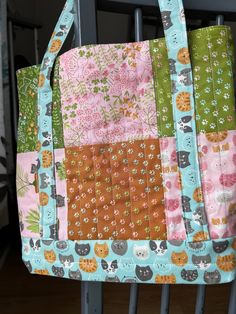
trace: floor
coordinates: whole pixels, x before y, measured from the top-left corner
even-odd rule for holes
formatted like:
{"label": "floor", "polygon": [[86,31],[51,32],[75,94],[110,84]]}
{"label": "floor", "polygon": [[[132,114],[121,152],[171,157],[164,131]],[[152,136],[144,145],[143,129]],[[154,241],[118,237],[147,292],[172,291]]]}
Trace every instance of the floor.
{"label": "floor", "polygon": [[[20,250],[13,247],[9,253],[5,264],[0,271],[0,314],[47,314],[51,313],[62,314],[80,314],[80,282],[63,279],[54,278],[35,275],[30,275],[21,261]],[[129,285],[125,284],[114,284],[104,284],[104,314],[124,314],[128,313],[129,290]],[[189,314],[194,313],[196,287],[188,285],[184,286],[180,286],[176,285],[171,287],[171,295],[170,314]],[[206,314],[222,314],[227,313],[228,300],[230,289],[230,284],[224,285],[207,286]],[[145,285],[141,284],[139,290],[139,295],[138,314],[150,314],[159,313],[160,303],[161,287],[156,285]]]}

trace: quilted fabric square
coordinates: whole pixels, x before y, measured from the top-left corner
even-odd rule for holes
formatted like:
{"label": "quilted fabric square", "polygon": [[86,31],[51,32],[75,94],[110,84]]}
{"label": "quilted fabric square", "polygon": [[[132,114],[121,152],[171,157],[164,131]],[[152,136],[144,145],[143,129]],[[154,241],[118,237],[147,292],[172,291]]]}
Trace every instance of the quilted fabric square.
{"label": "quilted fabric square", "polygon": [[114,45],[89,46],[79,49],[73,49],[60,57],[60,87],[62,95],[62,113],[64,128],[65,146],[75,146],[89,144],[112,143],[134,139],[156,138],[157,134],[157,123],[155,99],[152,70],[152,63],[148,41],[141,44],[137,43]]}
{"label": "quilted fabric square", "polygon": [[158,140],[145,140],[141,141],[124,142],[112,144],[106,144],[83,146],[76,148],[66,148],[66,156],[65,167],[67,178],[67,190],[69,210],[68,222],[69,224],[69,239],[162,239],[166,239],[166,229],[162,180],[160,173],[161,168],[159,142]]}

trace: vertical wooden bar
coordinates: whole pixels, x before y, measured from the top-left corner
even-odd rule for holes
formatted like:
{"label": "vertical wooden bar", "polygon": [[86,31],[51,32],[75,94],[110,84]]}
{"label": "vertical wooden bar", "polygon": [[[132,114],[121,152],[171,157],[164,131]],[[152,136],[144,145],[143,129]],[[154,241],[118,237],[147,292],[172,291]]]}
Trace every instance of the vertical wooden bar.
{"label": "vertical wooden bar", "polygon": [[101,283],[97,282],[88,282],[84,281],[86,282],[81,282],[81,314],[102,314],[103,311],[102,306],[103,308],[102,301],[102,287]]}
{"label": "vertical wooden bar", "polygon": [[205,292],[206,288],[205,285],[198,285],[198,287],[196,299],[195,314],[202,314],[204,313],[205,297]]}
{"label": "vertical wooden bar", "polygon": [[135,9],[134,13],[135,25],[135,41],[142,41],[143,39],[142,21],[142,10],[140,8],[136,8],[138,9]]}
{"label": "vertical wooden bar", "polygon": [[96,44],[97,42],[97,23],[96,4],[96,0],[74,0],[74,4],[75,24],[74,26],[75,30],[75,46],[78,47],[89,44]]}
{"label": "vertical wooden bar", "polygon": [[216,25],[223,25],[224,23],[224,16],[222,15],[217,15],[216,20]]}
{"label": "vertical wooden bar", "polygon": [[15,70],[14,51],[13,31],[13,24],[11,20],[9,20],[8,23],[8,31],[9,47],[10,67],[11,82],[12,100],[12,110],[13,122],[13,126],[14,138],[16,142],[17,136],[17,128],[18,122],[17,124],[18,116],[18,107],[17,102],[16,85]]}
{"label": "vertical wooden bar", "polygon": [[[138,292],[139,288],[137,283],[132,283],[130,286],[130,291],[129,310],[129,314],[136,314],[137,312],[138,296]],[[142,23],[142,12],[140,8],[136,8],[134,12],[135,28],[135,41],[141,41],[143,40]]]}
{"label": "vertical wooden bar", "polygon": [[130,295],[129,308],[129,312],[127,313],[131,314],[135,314],[137,313],[138,297],[138,284],[134,283],[132,283],[130,289]]}
{"label": "vertical wooden bar", "polygon": [[38,30],[36,26],[34,29],[34,34],[35,50],[35,58],[36,64],[39,64],[39,56],[38,41]]}
{"label": "vertical wooden bar", "polygon": [[168,284],[163,284],[162,287],[161,304],[160,314],[168,314],[169,312],[169,307],[170,291],[170,285]]}
{"label": "vertical wooden bar", "polygon": [[[74,26],[75,35],[74,42],[75,46],[78,47],[88,44],[97,44],[97,23],[96,4],[96,0],[74,0],[74,13],[75,17]],[[81,313],[84,314],[94,314],[92,313],[101,314],[102,312],[102,282],[81,282]]]}
{"label": "vertical wooden bar", "polygon": [[235,314],[236,312],[236,277],[232,284],[231,289],[230,298],[229,303],[228,314]]}

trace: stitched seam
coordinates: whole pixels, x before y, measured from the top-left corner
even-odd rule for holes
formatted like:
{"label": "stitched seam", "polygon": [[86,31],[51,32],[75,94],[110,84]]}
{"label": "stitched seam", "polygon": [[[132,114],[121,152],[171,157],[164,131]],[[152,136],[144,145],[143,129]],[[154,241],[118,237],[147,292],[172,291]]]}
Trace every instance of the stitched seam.
{"label": "stitched seam", "polygon": [[[62,163],[65,158],[65,150],[64,148],[54,149],[55,163],[56,165],[57,160]],[[68,211],[67,194],[67,187],[66,189],[67,183],[63,184],[63,189],[65,193],[65,205],[63,206],[65,211],[67,212],[67,216],[68,215]],[[58,175],[56,169],[55,172],[55,184],[56,194],[58,194],[57,191],[57,187],[60,183],[59,184],[60,179]],[[63,225],[63,229],[64,229],[65,227],[66,231],[63,230],[62,232],[68,236],[68,217],[65,222],[65,219]],[[57,219],[59,223],[58,228],[58,241],[60,238],[60,221],[58,217],[58,207],[56,207],[57,211]],[[61,156],[60,150],[61,150],[62,154]],[[57,151],[58,153],[58,155],[57,155]],[[57,157],[59,156],[60,158]]]}
{"label": "stitched seam", "polygon": [[[97,212],[96,219],[96,228],[97,234],[96,238],[99,239],[98,237],[99,231],[98,227],[99,221],[99,207],[97,205],[97,200],[96,185],[97,179],[96,181],[95,166],[94,156],[95,158],[94,151],[94,145],[92,145],[92,160],[93,172],[94,178],[93,183],[94,181],[94,193],[96,208]],[[92,212],[92,216],[93,218],[93,214]]]}
{"label": "stitched seam", "polygon": [[[159,141],[159,146],[161,157],[161,162],[160,160],[161,166],[161,172],[163,191],[163,199],[164,205],[163,203],[166,223],[166,228],[167,240],[170,236],[169,231],[169,224],[170,226],[169,218],[167,214],[167,208],[166,210],[165,200],[167,197],[167,193],[164,188],[166,182],[165,177],[165,175],[163,171],[163,151],[161,145],[161,143],[162,139],[166,139],[165,138],[162,132],[163,132],[163,128],[162,124],[161,113],[159,109],[159,116],[157,116],[159,124],[160,129],[159,136],[160,134]],[[151,41],[151,48],[152,53],[150,53],[152,61],[152,66],[154,91],[156,106],[156,114],[157,112],[158,100],[160,97],[158,85],[157,73],[156,69],[157,67],[156,60],[154,56],[154,50],[155,48],[153,43]]]}
{"label": "stitched seam", "polygon": [[[193,162],[192,167],[194,170],[197,169],[196,174],[196,179],[195,188],[201,187],[202,189],[201,174],[200,168],[199,164],[198,159],[198,153],[197,134],[197,126],[195,120],[191,119],[190,124],[191,122],[191,127],[195,129],[195,135],[193,132],[193,148],[195,152],[197,155],[193,158]],[[194,87],[193,82],[191,88],[193,93],[191,96],[192,100],[192,104],[194,107],[194,115],[196,111],[196,105],[194,97]],[[203,225],[198,228],[202,231],[207,233],[208,234],[207,237],[210,237],[208,227]],[[191,71],[191,79],[193,80],[193,71],[192,65],[190,65]],[[179,148],[178,137],[178,130],[177,132],[177,137],[176,135],[177,144],[177,148]],[[182,8],[182,4],[181,4],[180,0],[178,0],[178,4],[179,8]],[[191,212],[191,222],[193,222],[193,212]],[[205,206],[204,201],[202,204],[205,212]],[[187,238],[189,238],[189,235],[186,229]],[[193,235],[190,235],[190,239],[192,239]],[[183,188],[182,190],[182,196],[183,194]],[[182,176],[182,171],[181,174]]]}
{"label": "stitched seam", "polygon": [[[151,217],[150,206],[150,198],[149,194],[151,194],[147,191],[149,191],[148,176],[148,166],[145,165],[146,175],[145,173],[146,181],[146,186],[144,190],[144,193],[147,193],[147,202],[148,206],[147,210],[144,211],[148,212],[148,217],[149,233],[149,239],[153,238],[151,236],[151,226],[150,221]],[[144,142],[144,150],[143,148],[144,154],[144,160],[148,163],[146,151],[146,145],[144,140],[143,144]],[[147,140],[146,141],[147,143]]]}
{"label": "stitched seam", "polygon": [[[214,101],[216,101],[217,103],[217,108],[219,105],[217,101],[215,96],[215,92],[214,75],[213,65],[212,61],[210,44],[209,38],[209,34],[207,30],[207,38],[208,46],[207,44],[209,55],[211,67],[212,85],[212,93]],[[220,170],[221,174],[223,174],[222,163],[222,157],[220,149],[219,148],[218,157],[219,155],[220,166]],[[219,133],[219,127],[218,120],[219,119],[215,118],[215,122],[217,127],[217,133]],[[224,209],[225,213],[227,212],[226,207],[226,203],[224,199]],[[222,185],[223,192],[225,195],[225,189],[224,185]]]}
{"label": "stitched seam", "polygon": [[[127,145],[125,149],[126,155],[127,164],[128,172],[127,171],[128,175],[128,189],[129,193],[128,200],[124,201],[127,202],[129,202],[130,206],[129,205],[130,221],[131,225],[133,223],[132,216],[132,208],[131,193],[130,176],[130,167],[129,163],[128,154],[127,147],[128,149],[128,142]],[[131,229],[131,238],[132,236],[133,231]]]}
{"label": "stitched seam", "polygon": [[[170,271],[170,273],[176,270],[176,269],[180,271],[187,267],[194,267],[194,270],[198,270],[200,271],[202,270],[198,268],[197,268],[195,264],[191,263],[191,264],[188,263],[183,266],[178,266],[172,263],[166,263],[163,265],[169,265],[175,268]],[[60,263],[60,265],[62,265],[59,259],[55,260],[52,264],[48,262],[45,258],[40,259],[46,262],[44,263],[46,263],[51,266],[55,265],[55,263]],[[89,257],[83,256],[78,257],[78,258],[91,259],[94,257],[96,258],[95,255],[93,257]],[[148,266],[150,266],[149,265],[153,267],[155,265],[154,263],[150,264],[145,263],[145,264],[142,265]],[[210,266],[216,266],[218,270],[218,266],[217,263],[211,263]],[[235,267],[234,269],[226,273],[234,273],[235,273],[236,269]],[[129,263],[129,265],[135,266],[139,264],[137,263]],[[236,254],[231,250],[227,253],[230,254],[234,254],[236,257]],[[38,261],[39,259],[30,258],[30,261]],[[126,265],[126,263],[124,263],[118,262],[119,265]],[[97,261],[97,265],[102,265],[102,263],[95,260]],[[153,257],[153,262],[155,262],[155,260],[158,256],[156,255],[154,259]],[[65,267],[61,266],[62,268],[66,269]],[[164,274],[163,274],[163,276],[168,276]],[[26,257],[27,256],[23,254],[23,256],[24,256]],[[201,271],[203,271],[207,270],[205,269]],[[78,259],[77,263],[79,261]],[[190,253],[193,254],[195,253]],[[162,259],[161,257],[160,260]],[[133,271],[132,269],[131,272]],[[74,263],[76,263],[75,261]],[[223,272],[225,273],[227,272]],[[95,272],[94,274],[96,274]]]}

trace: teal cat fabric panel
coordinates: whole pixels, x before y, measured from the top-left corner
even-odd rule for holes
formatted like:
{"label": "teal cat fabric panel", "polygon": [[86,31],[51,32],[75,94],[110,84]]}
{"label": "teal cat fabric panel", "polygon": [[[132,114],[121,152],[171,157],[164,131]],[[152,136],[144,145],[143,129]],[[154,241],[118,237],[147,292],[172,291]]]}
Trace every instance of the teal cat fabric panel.
{"label": "teal cat fabric panel", "polygon": [[199,242],[177,241],[138,241],[128,240],[101,241],[97,240],[83,241],[58,241],[23,238],[23,259],[26,266],[31,273],[43,275],[49,275],[64,278],[68,278],[76,280],[95,281],[138,283],[175,284],[217,284],[231,281],[235,278],[236,262],[236,238],[231,238],[220,240]]}
{"label": "teal cat fabric panel", "polygon": [[[204,202],[198,203],[193,197],[195,189],[202,189],[200,170],[198,158],[196,123],[194,118],[195,114],[195,106],[193,94],[193,84],[191,62],[189,52],[185,18],[184,11],[181,1],[170,1],[160,0],[159,2],[161,11],[168,53],[168,60],[175,60],[175,72],[171,71],[172,89],[172,103],[174,122],[176,134],[177,155],[179,170],[180,168],[182,187],[182,197],[186,197],[190,198],[190,210],[183,213],[184,219],[192,221],[192,216],[197,207],[201,207],[205,211],[204,206]],[[189,241],[194,241],[194,235],[197,233],[202,233],[202,239],[208,240],[209,238],[208,225],[200,225],[194,222],[192,224],[192,230],[187,230],[187,234]],[[183,71],[187,71],[189,74],[189,83],[184,85],[181,84],[178,78]],[[188,122],[187,139],[186,136],[186,131],[178,127],[181,121],[184,121]],[[187,106],[187,109],[183,112],[180,107],[180,103],[184,102]]]}
{"label": "teal cat fabric panel", "polygon": [[44,57],[40,70],[38,88],[38,111],[39,109],[38,124],[39,128],[38,132],[39,154],[39,161],[40,165],[38,170],[39,182],[39,187],[40,191],[48,195],[48,202],[40,206],[41,232],[44,238],[58,239],[58,231],[56,209],[56,201],[54,196],[53,198],[52,188],[55,184],[55,170],[54,165],[53,142],[48,142],[47,145],[43,145],[45,139],[44,134],[47,133],[48,137],[52,137],[52,107],[53,95],[50,82],[52,67],[56,57],[73,23],[73,1],[67,1],[60,18],[56,27],[56,31],[49,44],[48,49]]}

